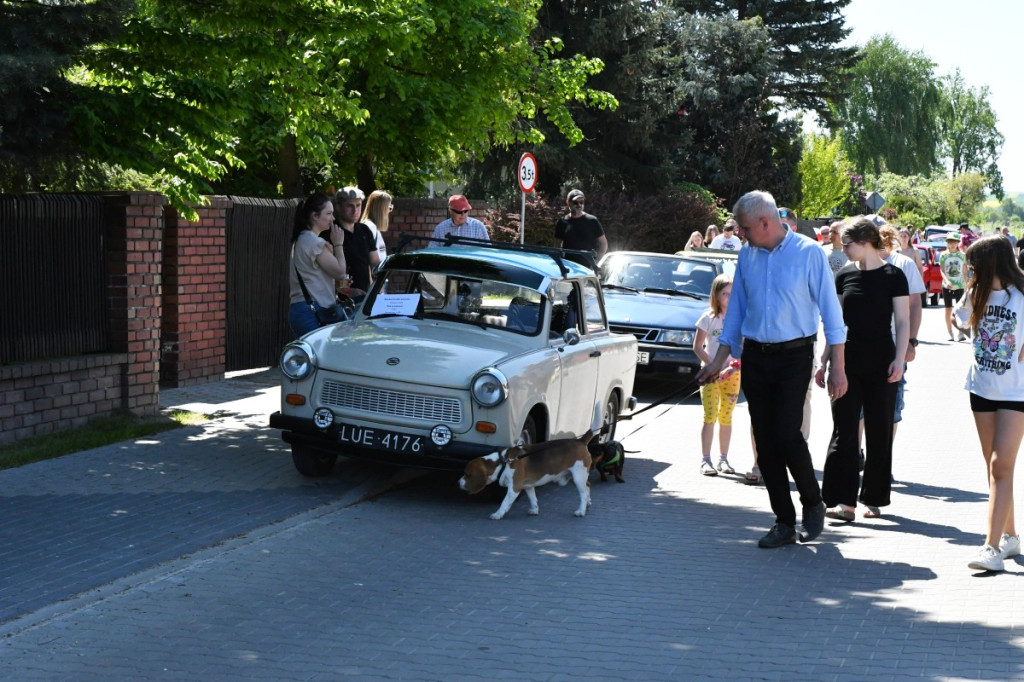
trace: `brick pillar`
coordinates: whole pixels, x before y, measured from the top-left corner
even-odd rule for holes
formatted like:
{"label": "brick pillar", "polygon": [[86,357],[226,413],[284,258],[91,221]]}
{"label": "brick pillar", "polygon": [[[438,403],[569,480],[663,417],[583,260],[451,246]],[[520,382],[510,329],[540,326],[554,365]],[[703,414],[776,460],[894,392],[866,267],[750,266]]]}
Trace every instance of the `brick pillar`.
{"label": "brick pillar", "polygon": [[160,380],[163,385],[178,387],[223,379],[226,365],[226,221],[231,202],[226,196],[210,196],[210,205],[198,208],[199,222],[188,222],[172,209],[168,210],[164,243],[163,330],[161,340],[162,358]]}
{"label": "brick pillar", "polygon": [[[389,230],[385,237],[389,253],[393,251],[403,233],[408,233],[428,237],[432,235],[435,226],[449,217],[446,198],[427,199],[423,198],[394,198],[394,209],[389,220]],[[487,224],[487,214],[488,206],[484,200],[469,199],[473,208],[469,215]],[[418,242],[407,249],[427,247],[427,242]]]}
{"label": "brick pillar", "polygon": [[124,366],[121,396],[122,407],[140,415],[157,414],[159,407],[158,379],[159,375],[159,349],[161,329],[161,247],[166,199],[163,195],[151,192],[133,192],[105,197],[110,208],[107,233],[106,263],[111,311],[110,318],[112,346],[128,355]]}

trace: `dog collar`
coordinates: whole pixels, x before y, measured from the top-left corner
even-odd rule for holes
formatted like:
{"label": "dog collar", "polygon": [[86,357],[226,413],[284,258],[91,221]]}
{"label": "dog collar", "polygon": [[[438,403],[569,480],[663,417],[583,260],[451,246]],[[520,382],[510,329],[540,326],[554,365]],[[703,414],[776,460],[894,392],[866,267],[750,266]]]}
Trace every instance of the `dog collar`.
{"label": "dog collar", "polygon": [[622,455],[622,451],[618,448],[613,448],[615,454],[613,458],[609,460],[602,462],[602,467],[611,465],[617,463],[621,459]]}

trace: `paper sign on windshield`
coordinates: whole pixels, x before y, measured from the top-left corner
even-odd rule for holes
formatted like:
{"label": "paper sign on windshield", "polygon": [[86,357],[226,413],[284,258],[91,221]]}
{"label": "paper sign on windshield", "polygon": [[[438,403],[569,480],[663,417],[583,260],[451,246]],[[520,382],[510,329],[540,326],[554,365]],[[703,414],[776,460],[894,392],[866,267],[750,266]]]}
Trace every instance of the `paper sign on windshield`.
{"label": "paper sign on windshield", "polygon": [[412,316],[415,314],[420,300],[420,294],[415,293],[411,294],[379,294],[375,299],[371,312],[372,317],[387,315]]}

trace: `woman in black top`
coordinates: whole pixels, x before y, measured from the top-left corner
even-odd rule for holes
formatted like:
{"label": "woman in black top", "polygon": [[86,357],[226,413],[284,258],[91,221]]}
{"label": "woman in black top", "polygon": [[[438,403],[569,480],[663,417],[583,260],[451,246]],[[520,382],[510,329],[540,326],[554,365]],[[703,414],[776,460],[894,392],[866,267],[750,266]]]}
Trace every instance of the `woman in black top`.
{"label": "woman in black top", "polygon": [[[867,508],[865,517],[879,517],[879,507],[890,505],[893,419],[897,385],[903,371],[903,362],[909,337],[909,301],[907,280],[900,269],[886,262],[882,256],[879,229],[867,218],[857,218],[845,223],[840,243],[851,262],[836,273],[836,285],[847,327],[845,350],[846,373],[849,387],[847,393],[832,404],[834,426],[823,474],[822,495],[828,509],[826,517],[848,521],[854,520],[858,495],[858,476],[859,460],[858,437],[860,415],[863,410],[867,456],[859,499]],[[818,385],[824,387],[824,373],[820,369],[815,376]],[[891,324],[894,318],[896,334],[894,343]]]}

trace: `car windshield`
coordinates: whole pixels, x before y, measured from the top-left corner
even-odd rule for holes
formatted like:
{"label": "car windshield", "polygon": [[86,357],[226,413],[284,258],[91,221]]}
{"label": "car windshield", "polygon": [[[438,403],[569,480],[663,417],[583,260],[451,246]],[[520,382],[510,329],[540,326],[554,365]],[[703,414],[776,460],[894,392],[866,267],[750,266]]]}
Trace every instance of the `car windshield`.
{"label": "car windshield", "polygon": [[712,283],[716,275],[715,264],[703,260],[646,254],[611,254],[601,265],[601,283],[608,290],[623,289],[658,294],[709,297]]}
{"label": "car windshield", "polygon": [[546,298],[533,289],[499,281],[467,277],[456,274],[397,269],[392,269],[384,272],[374,286],[363,309],[370,317],[407,316],[419,319],[440,320],[469,324],[485,328],[496,328],[526,335],[536,335],[540,331],[546,308]]}

